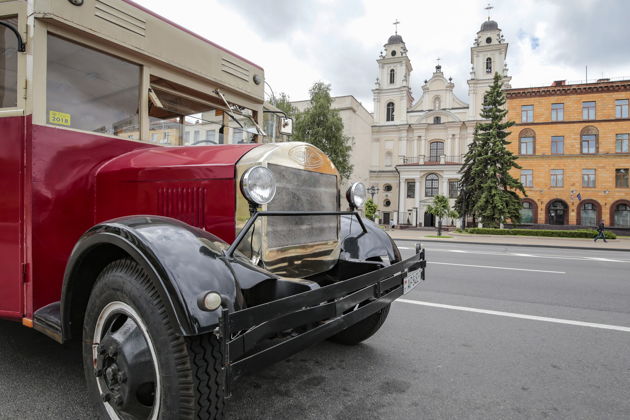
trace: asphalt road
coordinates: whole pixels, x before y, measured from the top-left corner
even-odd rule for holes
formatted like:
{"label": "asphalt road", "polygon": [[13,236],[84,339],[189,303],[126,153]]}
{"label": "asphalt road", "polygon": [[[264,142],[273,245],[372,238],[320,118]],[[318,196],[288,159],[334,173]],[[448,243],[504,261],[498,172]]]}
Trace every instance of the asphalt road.
{"label": "asphalt road", "polygon": [[[630,419],[630,253],[616,252],[454,244],[427,242],[428,280],[393,305],[386,324],[373,338],[354,348],[324,342],[237,383],[227,408],[229,419],[453,419]],[[0,418],[19,419],[63,418],[72,419],[93,418],[86,400],[78,345],[61,347],[42,335],[12,323],[0,322]],[[399,241],[404,256],[413,252],[413,243]]]}

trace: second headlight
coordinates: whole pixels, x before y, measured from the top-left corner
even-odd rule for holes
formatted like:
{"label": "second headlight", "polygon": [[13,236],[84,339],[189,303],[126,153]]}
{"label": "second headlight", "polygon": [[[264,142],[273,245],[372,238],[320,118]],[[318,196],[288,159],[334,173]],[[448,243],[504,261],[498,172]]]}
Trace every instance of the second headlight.
{"label": "second headlight", "polygon": [[366,196],[367,192],[364,184],[360,182],[354,182],[346,192],[346,197],[351,207],[357,208],[361,208],[364,204],[366,200]]}
{"label": "second headlight", "polygon": [[252,203],[259,205],[267,204],[273,200],[276,192],[276,184],[273,174],[268,168],[261,166],[254,166],[246,171],[241,179],[241,190],[247,199]]}

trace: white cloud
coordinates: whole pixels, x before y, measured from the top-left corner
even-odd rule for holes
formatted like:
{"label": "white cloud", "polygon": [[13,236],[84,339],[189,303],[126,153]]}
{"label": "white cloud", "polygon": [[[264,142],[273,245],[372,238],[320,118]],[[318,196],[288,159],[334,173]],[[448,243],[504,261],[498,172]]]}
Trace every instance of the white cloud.
{"label": "white cloud", "polygon": [[[485,0],[444,0],[437,2],[402,0],[298,0],[261,1],[257,0],[135,0],[140,4],[245,57],[264,67],[267,81],[276,93],[285,91],[293,100],[306,99],[313,82],[321,80],[332,84],[334,95],[355,95],[368,109],[372,108],[372,89],[377,73],[376,60],[383,45],[394,30],[392,21],[400,19],[399,32],[405,40],[414,69],[411,80],[416,99],[423,80],[430,77],[439,55],[446,77],[452,76],[456,85],[456,93],[465,100],[467,94],[467,80],[470,69],[470,48],[481,23],[486,19]],[[589,65],[589,78],[630,76],[630,56],[625,37],[630,2],[623,0],[496,0],[492,16],[499,24],[509,45],[507,60],[513,87],[544,85],[558,79],[575,80],[584,79],[584,66]]]}

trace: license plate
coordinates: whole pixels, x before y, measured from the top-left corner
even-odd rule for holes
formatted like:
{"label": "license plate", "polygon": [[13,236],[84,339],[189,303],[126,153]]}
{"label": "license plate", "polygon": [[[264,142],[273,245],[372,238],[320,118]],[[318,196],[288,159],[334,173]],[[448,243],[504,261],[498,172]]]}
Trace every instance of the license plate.
{"label": "license plate", "polygon": [[403,284],[403,294],[407,294],[409,292],[414,288],[422,281],[421,279],[422,269],[418,269],[409,273],[404,279]]}

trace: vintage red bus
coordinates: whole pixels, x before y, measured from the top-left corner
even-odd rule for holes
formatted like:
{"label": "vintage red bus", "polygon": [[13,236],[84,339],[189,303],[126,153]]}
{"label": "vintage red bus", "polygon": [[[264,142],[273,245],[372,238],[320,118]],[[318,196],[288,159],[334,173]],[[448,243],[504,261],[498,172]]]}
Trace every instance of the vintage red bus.
{"label": "vintage red bus", "polygon": [[[331,161],[318,149],[305,143],[266,143],[263,129],[264,69],[127,0],[10,0],[0,2],[0,249],[0,318],[19,321],[61,342],[82,338],[84,366],[89,393],[99,415],[114,419],[218,418],[233,379],[327,338],[353,345],[373,335],[383,324],[392,301],[424,279],[424,250],[405,261],[388,235],[354,211],[340,212],[339,175]],[[365,187],[355,183],[345,196],[353,209],[365,201]]]}

